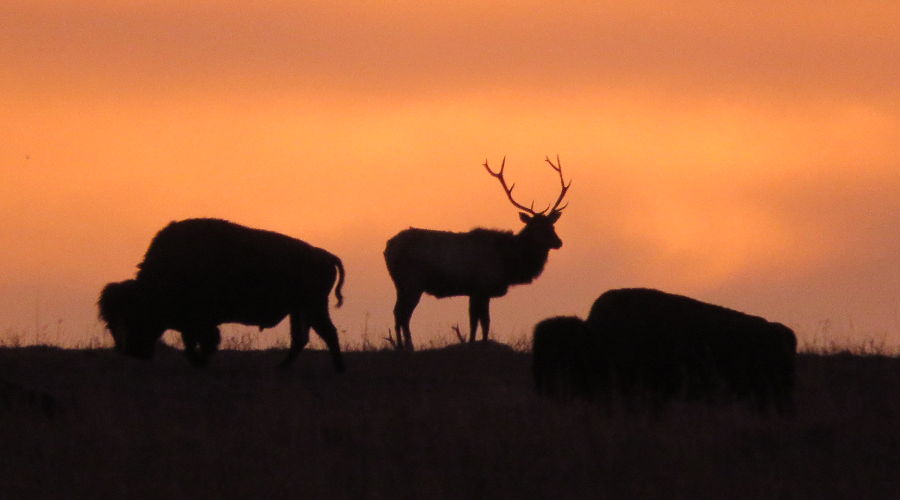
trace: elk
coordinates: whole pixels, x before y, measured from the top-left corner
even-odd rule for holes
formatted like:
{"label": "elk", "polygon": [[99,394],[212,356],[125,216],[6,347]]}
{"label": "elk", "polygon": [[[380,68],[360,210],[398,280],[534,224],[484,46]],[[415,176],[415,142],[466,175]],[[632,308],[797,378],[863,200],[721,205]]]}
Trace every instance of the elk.
{"label": "elk", "polygon": [[490,323],[489,304],[491,298],[505,296],[510,285],[529,284],[543,272],[550,250],[561,248],[562,242],[555,232],[554,225],[560,217],[567,204],[561,206],[571,184],[565,182],[558,155],[554,164],[549,157],[544,159],[559,176],[560,192],[555,202],[541,211],[534,210],[534,202],[528,207],[513,199],[514,184],[508,185],[504,176],[505,156],[498,171],[492,170],[486,160],[483,166],[490,175],[498,180],[505,194],[514,207],[520,211],[519,218],[526,225],[517,233],[479,228],[463,233],[412,228],[401,231],[387,242],[384,254],[387,267],[396,289],[396,302],[393,310],[395,322],[396,347],[413,350],[410,326],[411,316],[423,293],[427,293],[437,298],[469,296],[470,343],[475,342],[477,326],[481,325],[483,342],[488,340]]}
{"label": "elk", "polygon": [[328,301],[333,286],[338,308],[342,302],[341,288],[344,281],[344,267],[337,256],[300,240],[275,232],[250,228],[220,219],[190,219],[171,223],[154,237],[139,268],[136,278],[106,285],[101,293],[98,304],[101,319],[106,323],[118,351],[136,358],[149,359],[158,340],[167,329],[181,331],[187,360],[196,367],[205,365],[220,343],[219,324],[234,323],[271,328],[290,315],[290,351],[281,366],[289,365],[308,342],[311,327],[327,344],[336,372],[344,371],[337,331],[329,316]]}

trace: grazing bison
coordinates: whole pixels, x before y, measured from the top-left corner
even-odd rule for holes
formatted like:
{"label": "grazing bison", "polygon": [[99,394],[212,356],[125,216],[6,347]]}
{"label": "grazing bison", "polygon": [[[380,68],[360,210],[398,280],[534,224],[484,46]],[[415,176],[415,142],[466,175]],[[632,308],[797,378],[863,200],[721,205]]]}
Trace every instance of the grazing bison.
{"label": "grazing bison", "polygon": [[689,398],[708,397],[723,391],[739,399],[749,400],[762,412],[772,403],[782,413],[791,411],[796,339],[792,330],[781,324],[686,297],[649,289],[620,289],[605,292],[593,304],[587,322],[599,359],[597,371],[608,376],[604,383],[612,384],[626,400],[633,398],[636,389],[645,389],[656,403],[662,403],[678,393]]}
{"label": "grazing bison", "polygon": [[436,297],[469,296],[470,342],[475,342],[477,325],[481,325],[483,342],[488,340],[490,322],[489,303],[491,298],[504,296],[511,285],[530,283],[542,273],[551,249],[559,249],[563,244],[553,229],[565,206],[560,205],[571,183],[565,184],[558,157],[556,166],[547,157],[546,162],[559,174],[561,191],[555,203],[540,213],[515,201],[512,196],[514,186],[508,186],[503,176],[505,157],[498,172],[493,172],[485,161],[484,166],[490,175],[498,179],[509,200],[520,212],[520,219],[525,225],[519,233],[478,228],[465,233],[459,233],[411,228],[400,232],[387,242],[384,255],[389,273],[395,285],[397,297],[394,310],[396,341],[398,347],[413,348],[410,327],[411,316],[424,292]]}
{"label": "grazing bison", "polygon": [[290,315],[291,346],[283,365],[289,365],[308,342],[310,326],[326,342],[336,371],[344,370],[337,332],[329,316],[328,297],[338,277],[335,293],[338,307],[342,302],[341,288],[345,277],[341,260],[333,254],[299,240],[274,232],[249,228],[221,219],[189,219],[171,223],[155,236],[148,249],[135,279],[108,284],[101,293],[98,304],[101,319],[105,321],[113,337],[117,350],[137,358],[149,359],[159,338],[167,329],[180,330],[188,360],[195,366],[205,365],[218,347],[220,340],[219,324],[238,323],[266,328],[276,326],[285,316]]}
{"label": "grazing bison", "polygon": [[537,393],[564,398],[569,396],[590,397],[593,392],[593,382],[596,360],[591,337],[584,321],[575,316],[560,316],[543,320],[536,325],[533,336],[532,353],[532,373]]}

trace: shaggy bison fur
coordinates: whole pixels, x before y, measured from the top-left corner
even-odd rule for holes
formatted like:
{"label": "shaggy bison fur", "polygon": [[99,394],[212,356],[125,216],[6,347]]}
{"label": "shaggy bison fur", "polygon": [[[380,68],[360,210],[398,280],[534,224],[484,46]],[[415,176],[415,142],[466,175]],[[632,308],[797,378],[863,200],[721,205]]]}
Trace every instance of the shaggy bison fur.
{"label": "shaggy bison fur", "polygon": [[101,292],[98,304],[100,315],[113,336],[117,350],[137,358],[148,359],[153,356],[154,347],[165,330],[172,329],[181,332],[187,358],[193,365],[205,365],[220,343],[219,324],[238,323],[269,329],[290,315],[291,346],[283,365],[289,365],[308,342],[310,326],[327,344],[336,371],[344,370],[336,328],[330,319],[328,307],[329,294],[338,276],[335,294],[340,307],[344,270],[341,260],[329,252],[279,233],[250,228],[219,219],[190,219],[171,223],[154,237],[139,268],[136,278],[109,284]]}

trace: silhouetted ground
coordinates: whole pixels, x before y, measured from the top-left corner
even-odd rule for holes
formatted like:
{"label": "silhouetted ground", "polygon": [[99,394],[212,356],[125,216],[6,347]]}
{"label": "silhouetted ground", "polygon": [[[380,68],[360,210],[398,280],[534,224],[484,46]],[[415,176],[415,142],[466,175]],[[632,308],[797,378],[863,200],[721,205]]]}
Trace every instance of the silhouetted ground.
{"label": "silhouetted ground", "polygon": [[51,348],[0,348],[0,498],[237,498],[241,497],[322,498],[896,498],[900,486],[900,359],[880,356],[802,355],[799,360],[796,418],[756,417],[742,407],[676,404],[659,418],[635,417],[618,411],[610,415],[590,404],[548,402],[532,394],[528,355],[494,344],[479,349],[460,346],[413,353],[385,351],[348,352],[348,374],[335,375],[325,352],[305,352],[289,372],[276,371],[284,351],[224,351],[215,356],[209,369],[192,369],[176,350],[161,352],[153,362],[134,361],[107,350],[63,350]]}

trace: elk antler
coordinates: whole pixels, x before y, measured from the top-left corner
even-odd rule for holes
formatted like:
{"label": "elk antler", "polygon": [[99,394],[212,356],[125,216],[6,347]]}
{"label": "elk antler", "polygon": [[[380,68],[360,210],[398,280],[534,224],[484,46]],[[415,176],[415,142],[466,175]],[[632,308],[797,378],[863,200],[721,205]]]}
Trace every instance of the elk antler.
{"label": "elk antler", "polygon": [[559,206],[567,192],[571,184],[571,178],[567,185],[564,181],[561,164],[558,154],[556,160],[556,166],[547,156],[545,160],[553,169],[559,173],[561,191],[556,201],[552,207],[551,212],[560,212],[567,207],[568,203],[559,208]]}
{"label": "elk antler", "polygon": [[536,212],[533,207],[533,201],[530,208],[523,205],[515,201],[512,196],[512,192],[516,184],[508,187],[503,176],[505,165],[505,157],[504,155],[499,172],[494,172],[488,165],[487,159],[483,165],[489,173],[492,176],[498,179],[501,185],[510,201],[516,208],[529,213],[533,216],[534,215],[543,214],[547,210]]}

